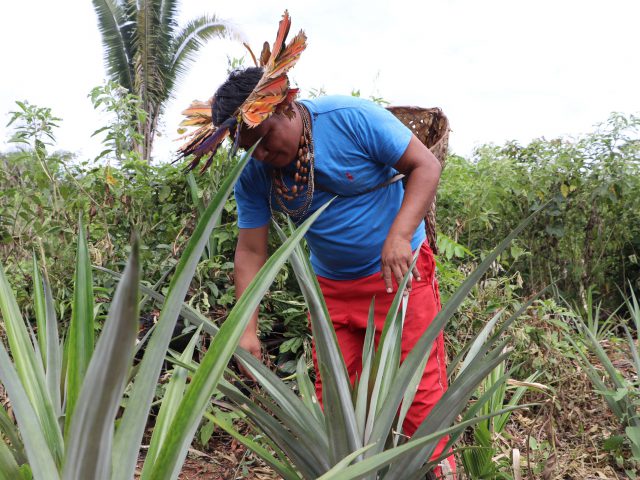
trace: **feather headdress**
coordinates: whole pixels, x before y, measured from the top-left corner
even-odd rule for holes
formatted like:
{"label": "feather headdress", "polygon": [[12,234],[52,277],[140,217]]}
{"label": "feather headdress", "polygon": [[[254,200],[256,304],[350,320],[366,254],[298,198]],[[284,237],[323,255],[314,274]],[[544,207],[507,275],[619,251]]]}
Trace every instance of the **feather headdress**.
{"label": "feather headdress", "polygon": [[193,154],[193,159],[187,167],[189,171],[197,167],[203,157],[210,155],[200,170],[203,171],[209,167],[219,146],[240,123],[252,128],[259,125],[275,113],[282,113],[288,116],[293,115],[291,105],[299,89],[290,88],[287,72],[295,65],[306,46],[306,35],[302,30],[285,46],[291,23],[289,12],[285,10],[283,17],[279,24],[277,35],[272,48],[265,41],[260,57],[259,64],[249,46],[245,44],[255,64],[263,68],[263,74],[254,89],[236,111],[233,116],[216,126],[213,125],[211,111],[215,98],[211,98],[208,102],[194,101],[182,114],[186,117],[180,125],[185,127],[198,126],[196,130],[182,137],[188,141],[178,149],[178,160]]}

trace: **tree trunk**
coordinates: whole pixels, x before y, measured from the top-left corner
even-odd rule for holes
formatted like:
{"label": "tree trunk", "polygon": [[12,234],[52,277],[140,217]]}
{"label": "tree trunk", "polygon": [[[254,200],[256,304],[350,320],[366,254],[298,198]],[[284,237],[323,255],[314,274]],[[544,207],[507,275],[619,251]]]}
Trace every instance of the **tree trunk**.
{"label": "tree trunk", "polygon": [[136,152],[140,154],[141,158],[150,163],[151,159],[152,149],[159,117],[159,113],[157,110],[153,110],[151,106],[145,105],[144,109],[147,116],[145,122],[139,123],[137,128],[138,132],[142,137],[142,143],[135,142],[133,147]]}

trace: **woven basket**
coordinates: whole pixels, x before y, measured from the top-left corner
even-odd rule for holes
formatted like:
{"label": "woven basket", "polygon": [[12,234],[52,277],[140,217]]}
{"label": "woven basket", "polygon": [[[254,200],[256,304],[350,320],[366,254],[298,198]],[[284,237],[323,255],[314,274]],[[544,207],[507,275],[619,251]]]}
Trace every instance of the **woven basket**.
{"label": "woven basket", "polygon": [[[386,108],[393,113],[401,122],[411,130],[414,134],[434,155],[440,163],[443,170],[445,166],[447,153],[450,128],[448,119],[439,108],[424,108],[409,106],[391,106]],[[434,202],[425,217],[425,224],[428,242],[434,253],[437,253],[436,236],[436,203],[434,197]]]}

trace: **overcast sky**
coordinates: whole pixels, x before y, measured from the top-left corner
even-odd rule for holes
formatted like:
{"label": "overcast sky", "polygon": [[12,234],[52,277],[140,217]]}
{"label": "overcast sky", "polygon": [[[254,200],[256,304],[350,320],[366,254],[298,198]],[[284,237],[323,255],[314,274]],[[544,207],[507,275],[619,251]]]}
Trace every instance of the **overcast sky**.
{"label": "overcast sky", "polygon": [[[305,96],[312,89],[323,89],[328,93],[348,94],[358,88],[364,96],[382,97],[395,105],[439,106],[448,115],[452,129],[449,148],[455,153],[469,156],[475,146],[485,143],[501,143],[513,139],[523,143],[538,137],[570,136],[592,131],[595,124],[605,121],[610,112],[640,113],[640,0],[520,0],[416,0],[412,1],[356,0],[251,0],[222,2],[182,0],[182,21],[204,13],[214,13],[240,27],[257,54],[263,41],[273,42],[278,22],[286,7],[292,16],[292,33],[305,29],[309,45],[291,75]],[[81,159],[93,157],[101,150],[96,139],[90,140],[91,133],[105,122],[94,110],[86,94],[105,79],[101,41],[91,0],[22,0],[3,3],[0,19],[0,59],[2,67],[0,98],[0,150],[7,149],[10,130],[5,127],[16,99],[50,107],[63,121],[57,135],[59,148],[79,153]],[[228,41],[213,40],[200,54],[197,62],[167,107],[160,138],[153,154],[158,161],[172,158],[181,110],[193,99],[207,99],[226,76],[227,57],[245,56],[243,47]]]}

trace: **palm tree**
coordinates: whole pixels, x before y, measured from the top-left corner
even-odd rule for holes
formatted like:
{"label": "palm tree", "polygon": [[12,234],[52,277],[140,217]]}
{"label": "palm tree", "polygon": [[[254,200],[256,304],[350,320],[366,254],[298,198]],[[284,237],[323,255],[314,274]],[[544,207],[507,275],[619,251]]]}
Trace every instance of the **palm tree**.
{"label": "palm tree", "polygon": [[179,0],[92,0],[97,15],[105,52],[105,60],[108,76],[141,99],[146,118],[139,122],[138,129],[144,139],[143,144],[133,146],[145,159],[149,160],[159,118],[163,111],[165,103],[171,98],[178,83],[187,72],[196,54],[206,41],[213,38],[225,38],[240,39],[240,33],[232,26],[213,15],[204,15],[187,22],[183,27],[177,24]]}

